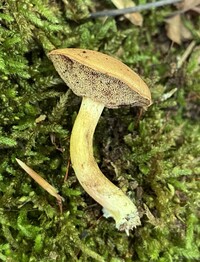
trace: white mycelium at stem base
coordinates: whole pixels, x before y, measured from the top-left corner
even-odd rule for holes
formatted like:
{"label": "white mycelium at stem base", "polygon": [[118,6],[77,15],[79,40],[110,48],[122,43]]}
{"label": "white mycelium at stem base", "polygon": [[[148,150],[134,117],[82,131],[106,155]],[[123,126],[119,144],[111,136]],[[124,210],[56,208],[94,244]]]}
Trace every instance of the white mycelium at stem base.
{"label": "white mycelium at stem base", "polygon": [[113,217],[116,222],[116,227],[120,230],[125,230],[128,235],[130,230],[140,224],[140,221],[136,207],[130,199],[117,187],[106,178],[100,170],[93,156],[93,136],[95,129],[104,107],[102,103],[95,102],[89,98],[83,98],[80,110],[74,124],[71,136],[70,145],[70,154],[73,168],[80,183],[87,193],[100,204],[103,206],[104,217]]}

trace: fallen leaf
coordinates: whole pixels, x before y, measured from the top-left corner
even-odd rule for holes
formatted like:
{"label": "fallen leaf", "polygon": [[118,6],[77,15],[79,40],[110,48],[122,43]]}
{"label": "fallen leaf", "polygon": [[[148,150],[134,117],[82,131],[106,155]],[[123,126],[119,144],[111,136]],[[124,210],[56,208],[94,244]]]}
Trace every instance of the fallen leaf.
{"label": "fallen leaf", "polygon": [[166,20],[167,25],[166,23],[167,36],[174,42],[180,45],[182,42],[183,41],[189,40],[192,39],[192,35],[190,31],[184,26],[181,20],[181,16],[178,14]]}
{"label": "fallen leaf", "polygon": [[[143,18],[141,14],[137,12],[138,13],[134,13],[126,14],[124,16],[133,23],[133,24],[138,26],[142,26],[143,22]],[[134,7],[135,5],[135,3],[131,0],[111,0],[114,5],[119,9],[131,7]]]}
{"label": "fallen leaf", "polygon": [[178,10],[176,13],[184,13],[190,10],[194,11],[199,13],[200,9],[200,0],[184,0],[176,4],[176,6]]}
{"label": "fallen leaf", "polygon": [[199,4],[200,6],[200,0],[184,0],[182,3],[182,9],[187,10],[193,9],[194,8],[198,6]]}

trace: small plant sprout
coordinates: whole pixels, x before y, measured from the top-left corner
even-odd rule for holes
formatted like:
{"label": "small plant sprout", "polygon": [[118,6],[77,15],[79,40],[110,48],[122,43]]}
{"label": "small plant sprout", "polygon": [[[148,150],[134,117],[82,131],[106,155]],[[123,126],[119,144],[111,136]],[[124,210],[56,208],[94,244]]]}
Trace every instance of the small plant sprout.
{"label": "small plant sprout", "polygon": [[48,54],[60,76],[76,95],[83,97],[80,109],[75,121],[71,135],[70,144],[70,153],[72,165],[76,175],[80,183],[87,193],[101,205],[103,206],[103,212],[105,217],[113,217],[116,223],[116,229],[123,230],[129,235],[129,230],[141,224],[138,212],[136,207],[130,199],[116,186],[107,179],[100,170],[93,156],[93,137],[96,126],[103,110],[105,106],[109,108],[117,108],[121,106],[128,105],[144,107],[151,105],[151,95],[147,86],[139,76],[123,63],[114,58],[99,52],[88,50],[67,48],[63,49],[54,50]]}

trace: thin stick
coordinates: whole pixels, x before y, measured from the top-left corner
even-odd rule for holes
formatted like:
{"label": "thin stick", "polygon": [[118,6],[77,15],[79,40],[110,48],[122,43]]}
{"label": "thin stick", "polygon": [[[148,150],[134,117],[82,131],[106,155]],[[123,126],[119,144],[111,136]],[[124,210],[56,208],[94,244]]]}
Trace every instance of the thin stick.
{"label": "thin stick", "polygon": [[50,194],[55,197],[58,201],[58,203],[63,203],[61,202],[65,200],[58,194],[56,189],[52,186],[45,180],[33,170],[29,167],[23,162],[20,160],[16,158],[17,163],[33,178],[36,182]]}
{"label": "thin stick", "polygon": [[64,181],[65,183],[68,177],[68,175],[70,164],[70,158],[69,158],[66,169],[65,178],[64,176]]}
{"label": "thin stick", "polygon": [[150,9],[155,8],[166,5],[178,3],[179,2],[183,0],[160,0],[162,1],[152,2],[154,3],[149,3],[142,5],[131,7],[121,9],[107,10],[97,12],[93,13],[90,14],[90,18],[94,18],[106,16],[114,16],[123,15],[128,13],[132,13],[139,12],[141,11]]}
{"label": "thin stick", "polygon": [[181,68],[183,64],[189,56],[190,55],[192,51],[195,46],[196,42],[194,41],[192,41],[186,49],[179,61],[177,63],[177,69],[180,69]]}

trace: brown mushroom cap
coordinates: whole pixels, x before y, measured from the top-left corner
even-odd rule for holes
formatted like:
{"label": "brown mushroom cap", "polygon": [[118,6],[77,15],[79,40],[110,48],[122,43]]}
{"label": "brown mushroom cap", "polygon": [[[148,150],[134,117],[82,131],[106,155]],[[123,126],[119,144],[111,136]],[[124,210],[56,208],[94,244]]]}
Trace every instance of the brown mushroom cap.
{"label": "brown mushroom cap", "polygon": [[65,49],[59,49],[51,51],[48,55],[60,76],[76,95],[85,97],[89,97],[95,101],[105,104],[106,107],[112,108],[116,108],[123,105],[148,106],[151,104],[151,94],[149,88],[141,78],[127,66],[120,61],[110,56],[96,51],[80,49],[67,48]]}

